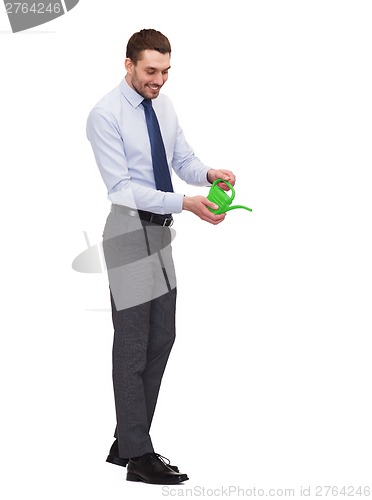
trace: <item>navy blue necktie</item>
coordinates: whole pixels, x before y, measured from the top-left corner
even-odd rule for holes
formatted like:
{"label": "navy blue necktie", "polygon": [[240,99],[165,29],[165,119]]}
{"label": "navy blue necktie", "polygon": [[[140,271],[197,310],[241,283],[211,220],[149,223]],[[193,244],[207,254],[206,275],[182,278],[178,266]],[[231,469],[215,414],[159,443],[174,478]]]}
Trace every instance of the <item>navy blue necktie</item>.
{"label": "navy blue necktie", "polygon": [[145,112],[146,123],[148,130],[151,148],[152,161],[156,187],[159,190],[167,192],[173,192],[173,188],[171,178],[167,161],[165,149],[157,117],[152,106],[152,101],[149,99],[144,99],[142,102]]}

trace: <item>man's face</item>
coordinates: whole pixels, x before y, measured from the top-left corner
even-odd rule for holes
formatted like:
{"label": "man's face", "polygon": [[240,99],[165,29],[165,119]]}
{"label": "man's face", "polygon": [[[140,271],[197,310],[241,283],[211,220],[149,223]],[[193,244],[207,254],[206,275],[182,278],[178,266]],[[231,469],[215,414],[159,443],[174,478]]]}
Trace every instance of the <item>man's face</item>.
{"label": "man's face", "polygon": [[141,95],[145,98],[152,99],[158,97],[161,88],[168,79],[168,71],[170,68],[170,53],[162,54],[154,50],[143,50],[141,56],[136,65],[129,59],[127,58],[125,62],[127,73],[126,79],[128,84]]}

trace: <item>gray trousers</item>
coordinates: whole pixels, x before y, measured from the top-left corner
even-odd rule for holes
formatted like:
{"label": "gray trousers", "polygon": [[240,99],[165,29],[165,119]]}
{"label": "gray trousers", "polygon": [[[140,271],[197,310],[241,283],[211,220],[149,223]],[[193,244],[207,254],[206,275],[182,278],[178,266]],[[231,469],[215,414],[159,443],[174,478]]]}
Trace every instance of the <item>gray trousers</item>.
{"label": "gray trousers", "polygon": [[176,283],[171,246],[172,233],[169,228],[141,221],[140,219],[120,213],[120,207],[113,205],[112,210],[107,219],[103,235],[103,247],[108,273],[114,333],[112,357],[112,372],[117,425],[115,431],[115,436],[118,440],[120,458],[128,458],[154,451],[149,431],[154,414],[162,378],[175,338]]}

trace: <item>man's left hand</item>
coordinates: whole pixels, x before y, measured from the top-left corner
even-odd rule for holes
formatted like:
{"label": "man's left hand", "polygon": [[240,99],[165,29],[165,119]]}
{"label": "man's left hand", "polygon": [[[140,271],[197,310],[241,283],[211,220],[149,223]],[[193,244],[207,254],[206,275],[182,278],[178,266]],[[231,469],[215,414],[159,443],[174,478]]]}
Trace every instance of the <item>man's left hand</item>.
{"label": "man's left hand", "polygon": [[[228,182],[233,186],[235,185],[236,179],[235,175],[231,171],[222,169],[219,170],[215,169],[210,169],[208,172],[207,177],[208,181],[212,184],[217,179],[222,179]],[[230,189],[229,188],[226,184],[222,183],[218,183],[219,187],[220,187],[226,191]]]}

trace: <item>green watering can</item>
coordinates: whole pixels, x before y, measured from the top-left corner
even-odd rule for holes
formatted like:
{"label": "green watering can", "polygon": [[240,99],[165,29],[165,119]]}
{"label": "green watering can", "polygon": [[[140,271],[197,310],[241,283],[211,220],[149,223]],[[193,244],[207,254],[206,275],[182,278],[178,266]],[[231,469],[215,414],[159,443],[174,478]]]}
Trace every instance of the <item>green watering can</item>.
{"label": "green watering can", "polygon": [[[231,210],[239,208],[247,210],[252,212],[252,209],[242,205],[238,205],[230,206],[235,196],[235,191],[233,187],[230,183],[226,181],[221,179],[216,179],[213,183],[208,194],[207,199],[218,205],[219,208],[215,210],[209,207],[207,207],[210,211],[216,214],[221,214]],[[231,197],[220,187],[216,184],[221,183],[221,182],[227,185],[231,191]]]}

